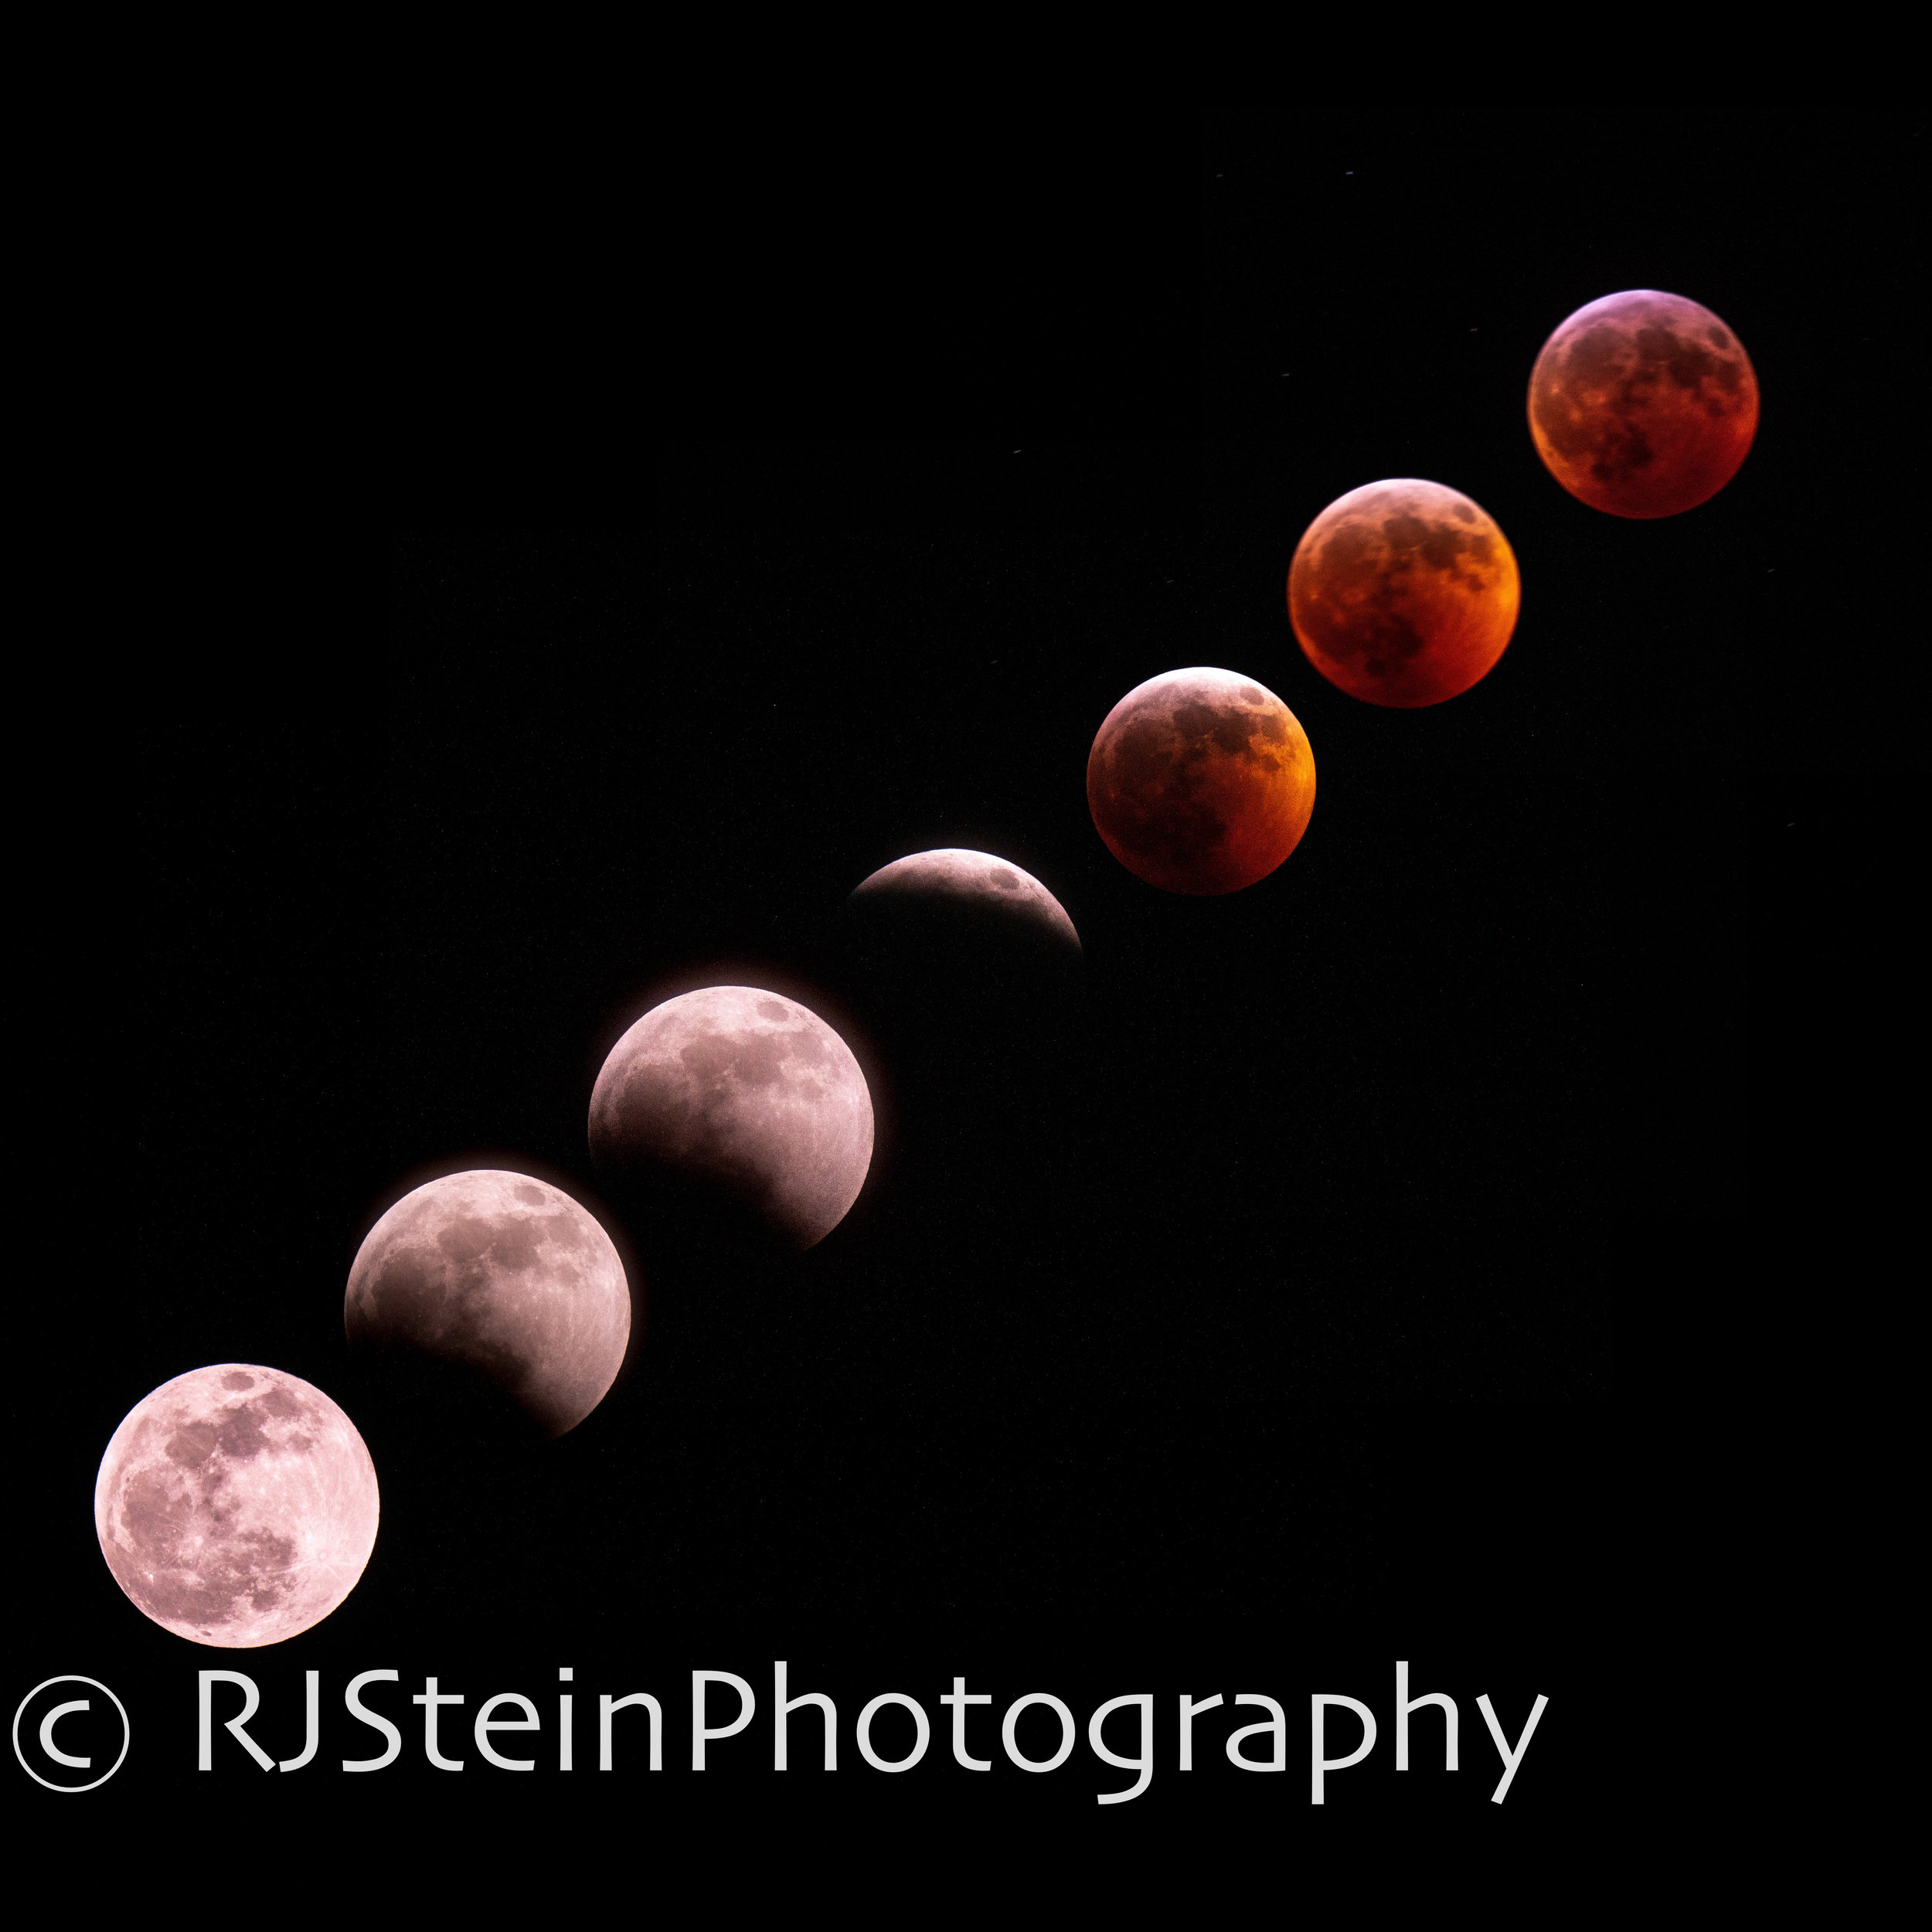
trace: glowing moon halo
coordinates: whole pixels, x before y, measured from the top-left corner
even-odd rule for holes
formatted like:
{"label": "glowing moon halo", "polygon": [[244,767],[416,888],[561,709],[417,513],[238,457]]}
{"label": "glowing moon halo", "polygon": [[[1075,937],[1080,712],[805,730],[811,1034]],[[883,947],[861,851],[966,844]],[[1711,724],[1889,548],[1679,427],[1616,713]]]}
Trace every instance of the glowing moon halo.
{"label": "glowing moon halo", "polygon": [[158,1387],[126,1415],[111,1439],[98,1471],[94,1507],[100,1547],[116,1581],[142,1614],[180,1637],[212,1647],[253,1648],[280,1642],[313,1627],[341,1604],[361,1576],[373,1546],[380,1512],[376,1472],[359,1432],[330,1397],[296,1376],[253,1365],[228,1363],[194,1369]]}

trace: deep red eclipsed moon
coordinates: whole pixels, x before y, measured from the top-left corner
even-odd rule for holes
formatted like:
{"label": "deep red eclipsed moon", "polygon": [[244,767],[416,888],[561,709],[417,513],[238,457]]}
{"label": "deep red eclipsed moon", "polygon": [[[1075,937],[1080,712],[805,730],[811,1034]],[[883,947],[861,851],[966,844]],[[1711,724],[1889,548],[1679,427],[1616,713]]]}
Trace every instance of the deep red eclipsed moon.
{"label": "deep red eclipsed moon", "polygon": [[1385,707],[1420,708],[1440,702],[1470,689],[1493,668],[1510,640],[1519,614],[1521,584],[1513,553],[1495,521],[1469,498],[1437,483],[1417,479],[1390,479],[1363,485],[1334,501],[1308,527],[1293,556],[1287,591],[1291,621],[1307,657],[1325,679],[1352,696]]}
{"label": "deep red eclipsed moon", "polygon": [[1556,329],[1538,356],[1530,379],[1528,408],[1532,434],[1543,462],[1564,489],[1590,506],[1624,518],[1645,519],[1673,515],[1709,500],[1736,474],[1753,440],[1760,404],[1754,371],[1740,343],[1718,317],[1693,301],[1659,291],[1636,289],[1604,297],[1575,311]]}
{"label": "deep red eclipsed moon", "polygon": [[376,1474],[359,1430],[328,1396],[294,1376],[253,1365],[226,1362],[190,1371],[155,1389],[126,1415],[108,1444],[97,1475],[94,1509],[99,1545],[117,1582],[143,1614],[179,1636],[213,1647],[252,1648],[279,1642],[308,1629],[338,1607],[359,1579],[373,1547],[379,1512]]}
{"label": "deep red eclipsed moon", "polygon": [[1315,788],[1315,760],[1304,729],[1282,700],[1254,680],[1223,669],[1197,667],[1166,672],[1138,686],[1115,704],[1098,731],[1087,761],[1087,791],[1096,828],[1116,859],[1140,878],[1167,891],[1194,896],[1224,895],[1253,884],[1275,870],[1297,846],[1311,818]]}

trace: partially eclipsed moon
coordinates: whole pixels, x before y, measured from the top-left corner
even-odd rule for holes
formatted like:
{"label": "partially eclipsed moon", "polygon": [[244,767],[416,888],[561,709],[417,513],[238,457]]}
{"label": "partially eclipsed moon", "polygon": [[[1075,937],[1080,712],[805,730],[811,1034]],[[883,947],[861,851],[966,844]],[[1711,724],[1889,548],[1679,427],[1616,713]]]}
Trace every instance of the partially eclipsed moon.
{"label": "partially eclipsed moon", "polygon": [[1441,485],[1420,479],[1391,479],[1363,485],[1335,500],[1310,526],[1297,546],[1290,570],[1287,597],[1293,628],[1311,665],[1335,685],[1359,699],[1392,708],[1420,708],[1440,702],[1469,689],[1491,671],[1509,641],[1519,612],[1520,583],[1514,554],[1495,521],[1468,498]]}
{"label": "partially eclipsed moon", "polygon": [[1055,896],[1034,876],[1009,862],[987,853],[965,849],[937,849],[897,859],[869,875],[852,893],[854,903],[955,906],[1010,923],[1017,930],[1035,933],[1077,951],[1080,944],[1072,921]]}
{"label": "partially eclipsed moon", "polygon": [[871,1162],[874,1124],[869,1093],[857,1061],[838,1033],[805,1007],[767,990],[715,986],[685,994],[647,1012],[612,1048],[594,1085],[589,1120],[590,1148],[600,1167],[619,1176],[696,1182],[727,1193],[747,1206],[781,1240],[801,1250],[821,1240],[842,1219],[859,1195]]}
{"label": "partially eclipsed moon", "polygon": [[111,1438],[98,1471],[94,1506],[97,1536],[111,1571],[130,1600],[150,1619],[185,1639],[216,1647],[253,1648],[287,1640],[321,1621],[342,1602],[360,1577],[372,1550],[379,1516],[376,1475],[360,1434],[332,1400],[298,1377],[252,1365],[222,1364],[191,1371],[157,1388],[126,1416]]}
{"label": "partially eclipsed moon", "polygon": [[630,1335],[631,1301],[623,1266],[607,1234],[589,1212],[556,1186],[515,1172],[477,1169],[444,1176],[414,1190],[389,1209],[362,1241],[345,1294],[345,1325],[352,1345],[400,1345],[471,1369],[494,1382],[551,1435],[563,1434],[596,1407],[617,1377]]}
{"label": "partially eclipsed moon", "polygon": [[1166,891],[1196,896],[1225,894],[1250,886],[1278,868],[1299,842],[1311,817],[1316,781],[1313,756],[1303,727],[1281,699],[1253,680],[1223,669],[1199,667],[1170,672],[1144,682],[1119,700],[1102,724],[1091,748],[1087,770],[1087,797],[1096,827],[1109,849],[1133,873]]}
{"label": "partially eclipsed moon", "polygon": [[1533,440],[1546,466],[1565,490],[1589,505],[1623,518],[1647,520],[1678,514],[1709,500],[1736,474],[1753,440],[1760,406],[1754,372],[1741,344],[1715,314],[1687,298],[1652,290],[1632,290],[1604,297],[1575,311],[1555,330],[1539,353],[1531,376],[1528,410]]}

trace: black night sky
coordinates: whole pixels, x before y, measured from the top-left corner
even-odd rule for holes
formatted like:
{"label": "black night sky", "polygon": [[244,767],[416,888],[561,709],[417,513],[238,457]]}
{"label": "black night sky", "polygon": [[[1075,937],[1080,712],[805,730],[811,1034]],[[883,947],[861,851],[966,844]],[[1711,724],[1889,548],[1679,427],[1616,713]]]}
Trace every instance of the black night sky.
{"label": "black night sky", "polygon": [[[325,1728],[311,1807],[478,1818],[617,1803],[610,1785],[426,1767],[410,1691],[523,1692],[655,1690],[678,1767],[692,1668],[832,1691],[844,1717],[886,1689],[927,1700],[934,1746],[917,1774],[770,1773],[767,1716],[715,1757],[733,1807],[865,1829],[917,1817],[1192,1833],[1262,1821],[1288,1840],[1396,1816],[1491,1829],[1479,1691],[1516,1727],[1537,1692],[1553,1702],[1506,1811],[1518,1833],[1576,1827],[1617,1785],[1628,1675],[1670,1590],[1659,1447],[1693,1425],[1650,1393],[1774,1265],[1766,1209],[1794,1172],[1761,1052],[1803,971],[1783,910],[1826,830],[1878,812],[1905,725],[1819,660],[1888,633],[1876,593],[1842,583],[1843,509],[1819,493],[1865,459],[1835,389],[1903,309],[1888,231],[1906,150],[1872,150],[1862,199],[1760,130],[1669,162],[1553,178],[1532,140],[1459,149],[1457,221],[1414,218],[1440,170],[1426,148],[1366,127],[1318,141],[1231,121],[1125,141],[1117,179],[1043,137],[978,189],[945,177],[946,247],[864,202],[806,245],[804,185],[774,192],[740,253],[765,261],[790,321],[760,340],[705,275],[660,271],[675,301],[577,281],[585,328],[560,330],[486,434],[477,403],[522,338],[460,329],[479,232],[451,215],[410,257],[369,380],[395,402],[388,446],[272,464],[274,488],[211,502],[172,539],[171,614],[112,697],[120,850],[111,968],[66,993],[114,1102],[72,1111],[78,1164],[49,1183],[102,1246],[60,1263],[19,1420],[39,1458],[29,1522],[45,1591],[15,1646],[18,1678],[87,1670],[151,1711],[141,1758],[93,1803],[189,1807],[196,1668],[256,1674],[270,1748],[297,1748],[302,1671],[321,1672]],[[100,1560],[90,1510],[100,1452],[125,1410],[169,1376],[223,1359],[277,1366],[328,1390],[362,1428],[383,1484],[382,1534],[362,1583],[325,1624],[275,1650],[202,1653],[141,1618]],[[789,1262],[617,1218],[587,1160],[584,1114],[603,1053],[655,998],[717,981],[770,985],[842,1023],[875,1080],[882,1142],[865,1195],[830,1239]],[[457,1165],[528,1165],[609,1216],[647,1308],[632,1372],[573,1434],[545,1445],[453,1393],[376,1381],[344,1349],[342,1291],[362,1233],[407,1184]],[[1380,711],[1325,684],[1295,645],[1282,588],[1300,531],[1345,489],[1401,474],[1450,483],[1498,519],[1522,569],[1522,618],[1497,670],[1445,706]],[[1642,285],[1690,294],[1736,329],[1765,398],[1752,456],[1713,502],[1648,525],[1589,511],[1542,470],[1522,420],[1528,369],[1551,328],[1594,296]],[[1319,775],[1311,829],[1277,874],[1226,900],[1164,896],[1112,860],[1087,814],[1083,762],[1099,721],[1131,685],[1189,663],[1239,669],[1279,693],[1308,730]],[[1085,988],[1071,1009],[995,1025],[933,1001],[928,1052],[894,1053],[841,964],[839,902],[878,865],[944,844],[1001,853],[1056,893],[1085,944]],[[1289,1703],[1288,1776],[1173,1773],[1097,1825],[1089,1754],[1050,1778],[973,1777],[951,1767],[937,1696],[959,1671],[997,1696],[1155,1691],[1166,1768],[1175,1691],[1261,1688]],[[1393,1659],[1461,1699],[1465,1774],[1394,1776],[1385,1748],[1309,1822],[1297,1715],[1312,1689],[1388,1702]],[[384,1665],[406,1749],[388,1779],[342,1779],[343,1680]],[[702,1791],[624,1780],[626,1815],[711,1829]],[[237,1758],[224,1779],[274,1833],[290,1798]],[[647,308],[662,393],[612,359]],[[692,212],[664,244],[688,269],[713,257]],[[523,209],[499,245],[556,253]]]}

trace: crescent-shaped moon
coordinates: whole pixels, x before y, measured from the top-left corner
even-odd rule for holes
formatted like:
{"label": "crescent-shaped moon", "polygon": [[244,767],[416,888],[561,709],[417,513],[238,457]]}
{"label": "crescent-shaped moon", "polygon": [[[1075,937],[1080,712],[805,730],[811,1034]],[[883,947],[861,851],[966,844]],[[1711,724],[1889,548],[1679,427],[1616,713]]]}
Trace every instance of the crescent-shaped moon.
{"label": "crescent-shaped moon", "polygon": [[1081,945],[1074,925],[1058,900],[1039,880],[1014,863],[988,853],[967,849],[944,848],[908,855],[876,870],[853,889],[850,900],[857,910],[957,911],[975,920],[983,918],[1019,934],[1039,937],[1056,947],[1078,953]]}

